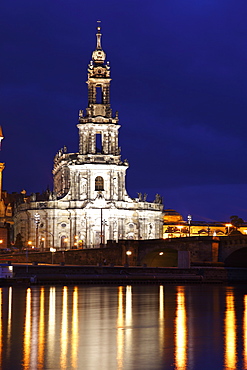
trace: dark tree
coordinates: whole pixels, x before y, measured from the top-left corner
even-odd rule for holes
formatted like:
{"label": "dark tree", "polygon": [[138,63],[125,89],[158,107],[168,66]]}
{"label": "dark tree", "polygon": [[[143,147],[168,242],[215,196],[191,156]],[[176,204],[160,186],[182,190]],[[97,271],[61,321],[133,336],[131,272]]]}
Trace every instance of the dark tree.
{"label": "dark tree", "polygon": [[15,244],[14,244],[16,248],[17,248],[21,250],[24,246],[24,244],[22,240],[23,238],[21,234],[19,232],[16,236]]}
{"label": "dark tree", "polygon": [[240,226],[242,226],[244,222],[244,220],[236,215],[234,215],[230,217],[231,223],[237,230]]}

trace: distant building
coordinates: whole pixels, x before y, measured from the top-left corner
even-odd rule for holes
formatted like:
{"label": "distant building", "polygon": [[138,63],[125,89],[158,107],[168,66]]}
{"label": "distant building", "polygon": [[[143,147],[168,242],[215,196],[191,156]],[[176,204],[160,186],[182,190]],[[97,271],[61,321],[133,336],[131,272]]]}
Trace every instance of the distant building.
{"label": "distant building", "polygon": [[[181,214],[172,209],[164,210],[164,216],[163,235],[163,239],[172,238],[194,236],[227,236],[232,233],[236,231],[234,227],[229,223],[220,222],[204,221],[184,220]],[[247,223],[245,222],[238,229],[238,231],[245,235],[247,234]]]}
{"label": "distant building", "polygon": [[[12,212],[12,205],[8,197],[8,196],[7,192],[2,191],[2,173],[5,167],[5,163],[0,163],[0,250],[5,249],[10,245],[10,242],[12,238],[11,232],[12,230],[11,225],[13,225]],[[0,150],[1,148],[1,143],[4,138],[2,130],[2,128],[0,125]]]}
{"label": "distant building", "polygon": [[113,115],[110,103],[110,67],[109,62],[105,63],[106,55],[101,46],[101,28],[97,27],[97,45],[92,54],[92,60],[88,67],[88,105],[85,112],[79,110],[79,122],[77,126],[79,130],[79,153],[68,153],[66,147],[59,150],[54,159],[53,175],[54,179],[54,192],[47,191],[43,196],[33,194],[16,207],[14,221],[15,238],[19,232],[25,242],[36,247],[46,248],[55,247],[59,249],[76,248],[80,247],[91,248],[104,245],[107,240],[132,239],[157,239],[162,237],[163,218],[162,214],[163,208],[161,197],[157,194],[153,202],[146,202],[146,195],[139,194],[136,199],[131,199],[127,193],[125,185],[125,175],[129,166],[127,160],[122,161],[118,141],[118,132],[120,127],[117,113]]}

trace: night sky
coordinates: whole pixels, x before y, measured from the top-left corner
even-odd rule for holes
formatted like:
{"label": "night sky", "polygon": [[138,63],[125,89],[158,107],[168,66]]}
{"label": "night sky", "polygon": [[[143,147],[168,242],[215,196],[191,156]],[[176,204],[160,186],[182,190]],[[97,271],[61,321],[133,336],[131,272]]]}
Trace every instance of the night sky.
{"label": "night sky", "polygon": [[128,158],[130,164],[126,180],[128,193],[132,197],[137,197],[137,192],[148,193],[148,201],[153,201],[156,193],[163,195],[165,208],[173,208],[182,214],[185,219],[190,213],[194,220],[228,221],[230,216],[235,214],[247,221],[247,103],[247,4],[246,0],[136,0],[120,2],[113,0],[100,1],[64,0],[3,0],[0,4],[0,122],[5,138],[2,143],[0,161],[5,163],[6,167],[3,173],[3,188],[9,192],[19,192],[24,188],[28,193],[44,191],[48,185],[52,188],[52,170],[54,154],[65,144],[70,152],[78,152],[78,111],[87,107],[87,67],[96,44],[96,27],[98,18],[102,21],[102,46],[111,65],[111,102],[113,111],[119,110],[120,125],[120,145],[122,149],[122,159]]}

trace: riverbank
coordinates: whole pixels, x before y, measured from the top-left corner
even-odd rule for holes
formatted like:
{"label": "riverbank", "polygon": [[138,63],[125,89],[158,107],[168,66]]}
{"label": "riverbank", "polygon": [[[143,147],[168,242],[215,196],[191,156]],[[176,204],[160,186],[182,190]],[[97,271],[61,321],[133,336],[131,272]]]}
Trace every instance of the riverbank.
{"label": "riverbank", "polygon": [[195,283],[247,283],[247,268],[202,267],[193,267],[188,269],[170,268],[157,268],[139,267],[117,266],[97,266],[65,265],[49,265],[13,264],[14,278],[0,279],[0,286],[11,285],[29,284],[34,285],[63,284],[124,284],[157,284],[176,283],[180,284]]}

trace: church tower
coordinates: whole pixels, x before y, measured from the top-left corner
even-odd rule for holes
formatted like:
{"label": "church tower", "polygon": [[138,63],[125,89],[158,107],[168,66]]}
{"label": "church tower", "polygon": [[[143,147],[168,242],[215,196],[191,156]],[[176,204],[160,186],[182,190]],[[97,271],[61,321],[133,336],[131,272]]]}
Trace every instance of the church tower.
{"label": "church tower", "polygon": [[[106,245],[107,240],[132,239],[157,239],[162,237],[163,220],[162,215],[163,206],[161,197],[157,194],[154,202],[146,202],[146,195],[139,194],[137,198],[130,198],[126,190],[125,180],[128,167],[127,159],[122,162],[118,138],[120,126],[117,113],[113,115],[110,103],[110,64],[106,60],[106,56],[101,43],[101,28],[98,24],[96,36],[96,48],[92,54],[92,59],[88,66],[88,103],[85,112],[79,110],[79,121],[77,125],[79,136],[79,149],[77,153],[68,153],[66,146],[59,150],[55,156],[53,169],[54,185],[54,192],[48,194],[45,202],[37,199],[34,193],[29,203],[19,205],[16,217],[15,234],[20,232],[25,240],[35,240],[38,248],[40,244],[39,240],[44,240],[42,247],[54,247],[58,249],[64,249],[75,248],[82,245],[86,248],[95,248]],[[39,229],[35,228],[35,219],[40,216]]]}
{"label": "church tower", "polygon": [[[79,123],[77,126],[79,130],[79,151],[75,162],[74,157],[66,153],[66,149],[59,152],[55,159],[54,174],[54,179],[55,191],[59,197],[64,196],[71,188],[71,192],[67,195],[70,199],[91,200],[95,199],[97,195],[101,195],[107,200],[126,200],[127,194],[125,187],[125,175],[128,165],[128,161],[121,162],[120,148],[118,144],[119,125],[117,112],[113,117],[110,101],[110,67],[109,62],[105,63],[106,55],[101,46],[101,27],[97,26],[97,36],[96,48],[92,54],[92,59],[88,67],[88,105],[86,109],[85,116],[82,110],[79,111]],[[71,164],[68,168],[65,162],[63,161],[71,157]],[[76,162],[77,167],[73,167]],[[72,170],[73,176],[70,175]]]}

